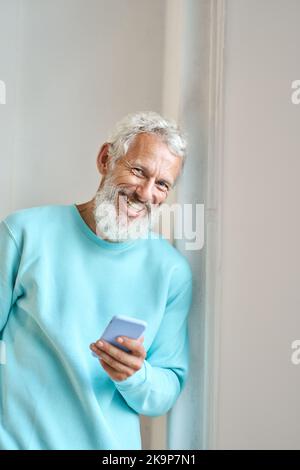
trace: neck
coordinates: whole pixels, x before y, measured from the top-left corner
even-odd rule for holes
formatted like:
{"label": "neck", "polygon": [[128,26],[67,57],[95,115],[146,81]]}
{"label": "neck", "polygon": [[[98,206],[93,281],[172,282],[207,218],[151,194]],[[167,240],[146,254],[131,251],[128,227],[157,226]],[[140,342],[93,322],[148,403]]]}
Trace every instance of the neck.
{"label": "neck", "polygon": [[95,219],[93,214],[94,202],[94,197],[93,199],[85,203],[77,205],[76,206],[81,216],[85,222],[94,233],[96,234],[96,226]]}
{"label": "neck", "polygon": [[77,205],[76,206],[81,216],[85,222],[89,227],[98,237],[99,234],[101,238],[112,243],[116,243],[115,240],[110,240],[101,232],[100,231],[97,235],[96,228],[96,224],[93,212],[95,198],[93,198],[93,199],[85,203]]}

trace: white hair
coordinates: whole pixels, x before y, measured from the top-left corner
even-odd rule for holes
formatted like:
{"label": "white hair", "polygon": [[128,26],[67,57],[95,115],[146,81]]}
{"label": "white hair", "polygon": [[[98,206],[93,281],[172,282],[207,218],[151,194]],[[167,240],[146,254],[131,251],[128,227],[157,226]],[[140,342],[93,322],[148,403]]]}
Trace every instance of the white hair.
{"label": "white hair", "polygon": [[160,137],[162,140],[168,147],[171,153],[182,158],[182,164],[184,164],[186,153],[186,147],[187,145],[185,137],[179,128],[175,121],[169,120],[152,111],[145,112],[139,112],[127,115],[122,120],[118,122],[108,141],[110,144],[108,154],[111,158],[112,166],[120,158],[127,153],[129,147],[133,140],[138,134],[145,133],[154,134]]}

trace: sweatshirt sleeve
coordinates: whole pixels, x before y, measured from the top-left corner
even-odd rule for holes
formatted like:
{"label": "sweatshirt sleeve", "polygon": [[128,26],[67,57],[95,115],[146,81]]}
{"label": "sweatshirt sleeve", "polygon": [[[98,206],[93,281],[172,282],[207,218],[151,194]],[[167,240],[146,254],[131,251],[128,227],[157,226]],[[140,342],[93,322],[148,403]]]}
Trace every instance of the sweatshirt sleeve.
{"label": "sweatshirt sleeve", "polygon": [[192,278],[190,274],[190,279],[179,285],[174,293],[168,298],[164,316],[157,334],[153,342],[141,369],[128,378],[123,381],[114,381],[118,390],[131,408],[140,414],[151,416],[159,416],[168,412],[175,403],[186,382],[188,372],[189,352],[188,327],[187,322],[192,296]]}
{"label": "sweatshirt sleeve", "polygon": [[5,326],[11,307],[16,299],[15,285],[20,259],[20,254],[15,240],[8,226],[4,220],[0,224],[0,335]]}

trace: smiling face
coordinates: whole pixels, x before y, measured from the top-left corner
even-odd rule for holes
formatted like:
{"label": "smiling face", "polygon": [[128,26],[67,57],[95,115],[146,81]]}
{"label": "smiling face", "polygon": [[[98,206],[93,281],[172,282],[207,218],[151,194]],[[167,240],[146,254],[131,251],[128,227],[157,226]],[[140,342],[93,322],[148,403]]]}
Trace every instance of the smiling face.
{"label": "smiling face", "polygon": [[[111,225],[115,223],[126,225],[129,236],[113,237],[118,240],[126,238],[131,238],[132,232],[144,232],[150,228],[152,215],[156,213],[158,208],[166,199],[180,172],[182,163],[181,158],[171,153],[168,147],[157,135],[142,133],[135,137],[126,154],[115,162],[112,167],[108,154],[109,144],[104,144],[98,156],[97,163],[99,171],[103,174],[103,178],[95,199],[95,216],[100,235],[104,233],[109,239],[112,235]],[[116,213],[112,214],[112,210],[106,211],[106,219],[104,224],[103,202],[113,204]],[[109,227],[105,229],[105,223]]]}

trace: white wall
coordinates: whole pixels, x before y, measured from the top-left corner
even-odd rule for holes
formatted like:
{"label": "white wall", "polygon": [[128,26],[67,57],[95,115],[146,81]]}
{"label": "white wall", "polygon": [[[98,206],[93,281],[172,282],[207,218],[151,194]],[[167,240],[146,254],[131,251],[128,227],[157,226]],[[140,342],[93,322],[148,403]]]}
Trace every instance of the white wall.
{"label": "white wall", "polygon": [[[50,203],[82,202],[92,197],[97,188],[99,178],[96,168],[96,156],[99,148],[116,120],[131,111],[151,109],[161,111],[164,34],[164,3],[159,0],[53,0],[49,1],[31,0],[0,0],[1,42],[0,79],[7,81],[7,105],[1,105],[1,191],[5,195],[0,204],[0,217],[17,208]],[[11,109],[17,96],[16,113]]]}
{"label": "white wall", "polygon": [[13,165],[13,156],[15,145],[16,121],[16,91],[17,69],[17,16],[18,12],[16,0],[6,1],[8,0],[0,0],[0,79],[5,83],[6,89],[6,104],[0,104],[0,206],[0,219],[11,205],[11,196]]}
{"label": "white wall", "polygon": [[225,59],[224,171],[223,180],[222,294],[220,329],[219,387],[217,448],[300,448],[300,366],[291,365],[291,342],[300,337],[300,288],[300,252],[299,248],[300,232],[299,208],[300,194],[300,140],[299,135],[300,107],[291,103],[291,81],[300,79],[299,56],[300,32],[299,24],[300,12],[300,0],[227,0]]}
{"label": "white wall", "polygon": [[[185,240],[175,240],[176,247],[181,250],[190,263],[193,274],[193,303],[189,317],[190,359],[189,376],[184,390],[169,416],[168,446],[172,449],[199,449],[205,446],[205,411],[206,328],[208,311],[206,307],[207,297],[206,275],[207,271],[207,252],[206,235],[208,231],[207,221],[211,222],[214,217],[214,213],[207,199],[208,133],[209,93],[210,20],[211,0],[169,0],[167,11],[167,33],[166,50],[170,53],[166,61],[165,80],[169,87],[165,86],[164,101],[164,108],[173,113],[173,117],[179,120],[188,135],[188,156],[182,177],[177,189],[177,201],[181,204],[191,204],[194,210],[196,204],[205,204],[205,243],[202,250],[187,250]],[[195,228],[195,210],[190,222]]]}

